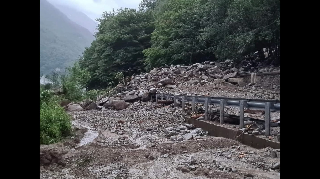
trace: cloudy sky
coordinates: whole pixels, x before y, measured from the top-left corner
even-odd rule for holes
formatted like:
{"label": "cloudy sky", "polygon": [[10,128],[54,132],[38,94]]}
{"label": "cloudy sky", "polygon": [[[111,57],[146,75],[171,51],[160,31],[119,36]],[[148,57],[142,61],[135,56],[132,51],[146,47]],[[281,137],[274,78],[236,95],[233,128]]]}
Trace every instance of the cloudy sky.
{"label": "cloudy sky", "polygon": [[138,8],[139,4],[142,0],[47,0],[50,2],[54,4],[59,4],[64,5],[71,6],[75,8],[84,13],[92,19],[94,20],[97,18],[101,17],[102,13],[106,11],[112,11],[112,9],[118,9],[122,7],[133,8]]}

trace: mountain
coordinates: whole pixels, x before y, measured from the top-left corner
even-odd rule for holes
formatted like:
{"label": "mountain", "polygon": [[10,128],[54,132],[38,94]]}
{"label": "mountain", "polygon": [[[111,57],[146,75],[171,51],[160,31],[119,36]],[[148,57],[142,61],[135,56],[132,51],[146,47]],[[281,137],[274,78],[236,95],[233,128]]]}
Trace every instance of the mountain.
{"label": "mountain", "polygon": [[96,30],[97,25],[99,24],[90,18],[85,14],[79,11],[74,8],[59,4],[52,0],[50,0],[48,1],[52,4],[63,13],[71,20],[81,26],[87,29],[92,33],[93,33],[93,35]]}
{"label": "mountain", "polygon": [[40,0],[40,74],[47,74],[57,68],[63,68],[72,65],[79,57],[82,53],[84,51],[85,47],[89,47],[94,38],[93,34],[90,31],[74,22],[71,20],[64,14],[46,0]]}

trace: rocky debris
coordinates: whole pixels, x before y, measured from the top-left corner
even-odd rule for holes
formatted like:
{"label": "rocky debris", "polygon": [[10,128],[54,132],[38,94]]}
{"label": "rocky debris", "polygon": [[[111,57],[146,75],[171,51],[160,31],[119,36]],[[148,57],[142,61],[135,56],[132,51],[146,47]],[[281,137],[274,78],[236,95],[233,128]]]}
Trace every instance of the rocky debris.
{"label": "rocky debris", "polygon": [[67,110],[70,111],[81,111],[84,109],[78,104],[70,104],[67,106]]}
{"label": "rocky debris", "polygon": [[[243,98],[274,99],[280,99],[280,84],[271,80],[269,85],[268,81],[261,86],[260,84],[250,84],[241,76],[247,72],[252,72],[258,70],[246,70],[242,67],[238,68],[230,61],[218,63],[212,62],[197,63],[189,66],[176,65],[165,68],[155,68],[148,73],[133,76],[131,81],[126,85],[126,91],[123,91],[124,94],[130,94],[135,90],[137,95],[139,91],[148,90],[152,95],[156,92],[162,93],[181,94],[185,93],[192,94],[228,97]],[[279,71],[280,68],[275,68],[271,68],[272,71]],[[264,88],[268,85],[270,88],[266,89]]]}
{"label": "rocky debris", "polygon": [[47,166],[52,164],[55,163],[64,167],[66,164],[62,156],[67,152],[61,153],[57,152],[59,151],[49,150],[40,150],[40,166]]}

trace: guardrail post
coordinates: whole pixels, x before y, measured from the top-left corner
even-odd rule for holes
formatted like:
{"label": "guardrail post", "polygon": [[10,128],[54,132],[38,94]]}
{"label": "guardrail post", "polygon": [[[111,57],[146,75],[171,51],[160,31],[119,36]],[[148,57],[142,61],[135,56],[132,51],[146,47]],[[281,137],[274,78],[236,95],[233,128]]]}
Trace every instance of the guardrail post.
{"label": "guardrail post", "polygon": [[162,92],[161,97],[162,102],[164,98],[164,94]]}
{"label": "guardrail post", "polygon": [[240,123],[239,127],[242,128],[244,128],[244,108],[246,104],[246,101],[244,100],[240,100]]}
{"label": "guardrail post", "polygon": [[205,99],[205,105],[204,103],[205,111],[205,120],[208,120],[208,103],[209,99],[207,96]]}
{"label": "guardrail post", "polygon": [[268,136],[270,135],[270,108],[271,104],[270,102],[266,102],[265,105],[265,135]]}
{"label": "guardrail post", "polygon": [[221,99],[220,104],[220,124],[223,124],[224,122],[224,111],[225,99]]}
{"label": "guardrail post", "polygon": [[177,100],[177,96],[175,94],[174,99],[174,107],[177,107],[178,105]]}
{"label": "guardrail post", "polygon": [[182,109],[183,113],[185,111],[184,107],[185,109],[185,96],[182,96]]}
{"label": "guardrail post", "polygon": [[166,94],[166,101],[170,100],[169,99],[169,94]]}
{"label": "guardrail post", "polygon": [[195,101],[196,97],[194,95],[192,98],[192,112],[195,112]]}

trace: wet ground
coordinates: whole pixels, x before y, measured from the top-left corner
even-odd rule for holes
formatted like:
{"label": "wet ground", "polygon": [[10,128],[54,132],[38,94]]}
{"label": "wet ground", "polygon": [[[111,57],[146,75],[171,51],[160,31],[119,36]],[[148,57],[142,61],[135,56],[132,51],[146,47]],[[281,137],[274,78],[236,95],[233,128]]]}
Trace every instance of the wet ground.
{"label": "wet ground", "polygon": [[159,107],[153,103],[134,103],[129,108],[119,111],[107,110],[99,111],[95,110],[75,112],[70,113],[73,118],[74,136],[60,143],[46,146],[42,145],[40,149],[40,178],[162,178],[280,178],[280,150],[268,148],[258,150],[241,144],[236,141],[218,137],[206,136],[206,132],[184,123],[184,119],[180,108]]}

